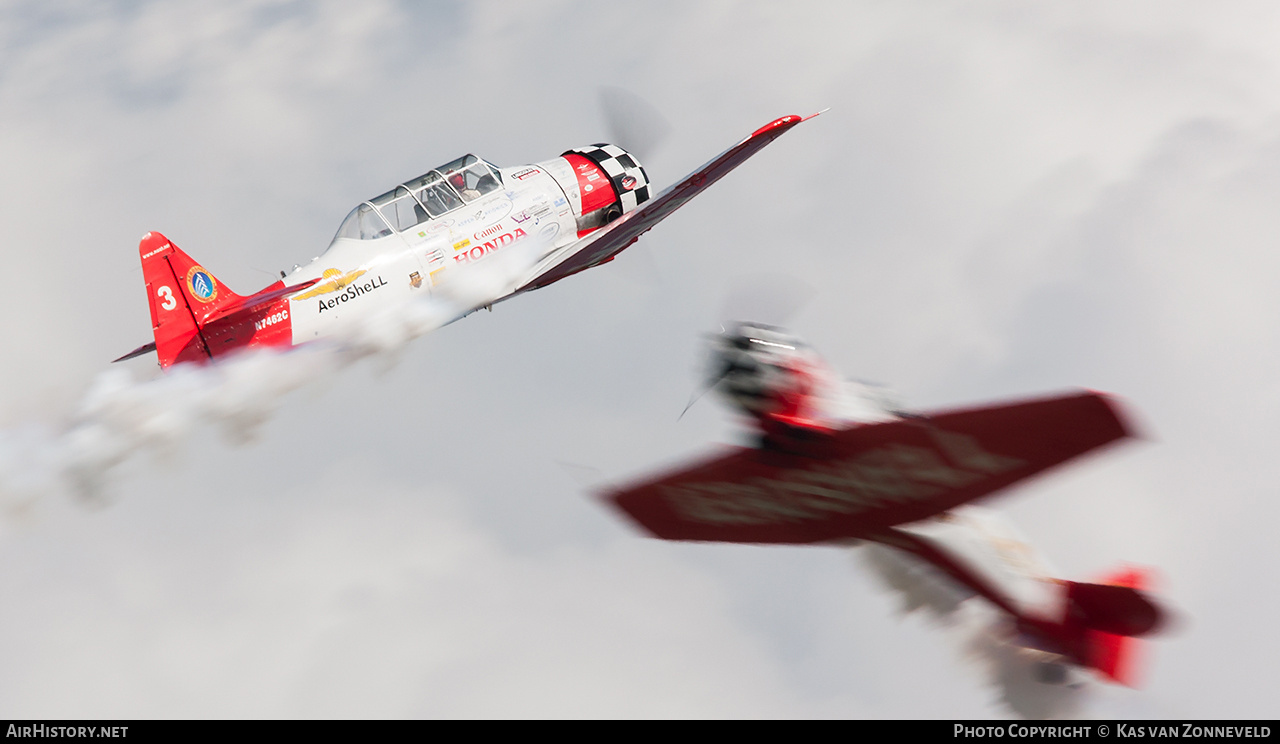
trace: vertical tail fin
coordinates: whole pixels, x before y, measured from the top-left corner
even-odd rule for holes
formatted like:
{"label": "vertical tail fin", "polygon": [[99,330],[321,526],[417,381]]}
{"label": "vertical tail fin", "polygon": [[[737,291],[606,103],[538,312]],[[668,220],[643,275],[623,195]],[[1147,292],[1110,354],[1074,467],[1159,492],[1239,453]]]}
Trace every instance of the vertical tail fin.
{"label": "vertical tail fin", "polygon": [[210,350],[202,332],[203,323],[221,307],[241,299],[159,232],[149,232],[140,241],[139,249],[151,316],[156,349],[161,366],[165,368],[179,362],[204,360],[210,358]]}
{"label": "vertical tail fin", "polygon": [[1140,642],[1132,637],[1090,630],[1087,640],[1091,656],[1088,664],[1098,672],[1116,683],[1131,687],[1139,687],[1138,661]]}

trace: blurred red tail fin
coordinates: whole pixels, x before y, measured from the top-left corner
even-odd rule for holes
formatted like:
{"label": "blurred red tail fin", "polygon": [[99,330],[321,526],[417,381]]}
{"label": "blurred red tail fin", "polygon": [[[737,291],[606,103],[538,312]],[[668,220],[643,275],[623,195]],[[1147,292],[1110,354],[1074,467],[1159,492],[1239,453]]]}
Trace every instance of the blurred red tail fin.
{"label": "blurred red tail fin", "polygon": [[1140,592],[1147,587],[1149,576],[1144,570],[1130,567],[1121,570],[1103,580],[1104,584],[1070,584],[1069,595],[1076,606],[1085,610],[1085,640],[1088,665],[1115,682],[1135,688],[1139,681],[1139,642],[1134,636],[1147,634],[1157,629],[1163,622],[1163,612]]}
{"label": "blurred red tail fin", "polygon": [[1132,687],[1138,687],[1138,661],[1140,641],[1132,637],[1096,631],[1088,631],[1086,641],[1090,655],[1089,666],[1108,678],[1120,684]]}

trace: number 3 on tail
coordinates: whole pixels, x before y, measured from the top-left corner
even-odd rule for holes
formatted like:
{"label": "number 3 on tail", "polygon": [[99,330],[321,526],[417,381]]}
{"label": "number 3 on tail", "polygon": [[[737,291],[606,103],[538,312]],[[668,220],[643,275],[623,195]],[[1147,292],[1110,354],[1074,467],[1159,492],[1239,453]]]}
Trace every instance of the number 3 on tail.
{"label": "number 3 on tail", "polygon": [[157,289],[157,296],[163,299],[161,306],[164,310],[173,310],[177,305],[177,301],[173,296],[171,288],[164,284]]}

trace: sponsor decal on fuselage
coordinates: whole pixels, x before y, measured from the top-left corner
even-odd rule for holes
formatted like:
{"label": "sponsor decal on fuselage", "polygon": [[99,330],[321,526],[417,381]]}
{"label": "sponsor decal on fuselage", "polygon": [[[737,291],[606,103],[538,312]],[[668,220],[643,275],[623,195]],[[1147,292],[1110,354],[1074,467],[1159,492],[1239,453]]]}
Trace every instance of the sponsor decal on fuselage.
{"label": "sponsor decal on fuselage", "polygon": [[498,223],[473,234],[473,238],[478,242],[484,241],[486,239],[503,231],[505,227],[500,223]]}
{"label": "sponsor decal on fuselage", "polygon": [[313,298],[320,295],[340,291],[366,273],[364,270],[353,270],[347,273],[335,268],[325,269],[322,275],[323,281],[319,282],[306,292],[290,297],[294,302]]}
{"label": "sponsor decal on fuselage", "polygon": [[425,227],[417,232],[418,238],[426,238],[428,235],[448,230],[454,223],[453,218],[443,218],[430,220]]}
{"label": "sponsor decal on fuselage", "polygon": [[419,272],[414,272],[410,273],[409,278],[411,287],[416,289],[421,287],[422,283],[422,278]]}
{"label": "sponsor decal on fuselage", "polygon": [[211,302],[217,298],[217,283],[210,274],[198,265],[192,267],[189,271],[186,278],[187,287],[191,296],[203,303]]}
{"label": "sponsor decal on fuselage", "polygon": [[371,280],[358,285],[349,285],[341,294],[329,299],[320,299],[318,312],[322,313],[327,310],[331,310],[341,304],[377,290],[388,284],[381,276],[377,276]]}
{"label": "sponsor decal on fuselage", "polygon": [[457,222],[457,227],[465,227],[473,224],[480,225],[488,225],[501,219],[509,213],[513,206],[511,201],[503,199],[483,206],[470,212],[468,217]]}
{"label": "sponsor decal on fuselage", "polygon": [[285,309],[266,317],[255,322],[254,326],[255,332],[287,320],[289,316],[287,308]]}
{"label": "sponsor decal on fuselage", "polygon": [[539,204],[512,215],[513,222],[522,223],[530,219],[535,219],[535,221],[539,221],[546,217],[550,214],[551,210],[546,204]]}
{"label": "sponsor decal on fuselage", "polygon": [[511,177],[517,180],[523,180],[527,178],[541,173],[541,169],[534,167],[528,167],[515,172]]}
{"label": "sponsor decal on fuselage", "polygon": [[453,257],[456,263],[469,263],[510,244],[521,238],[527,237],[525,231],[520,228],[515,228],[512,232],[504,233],[493,238],[480,245],[476,245],[466,252],[455,254]]}

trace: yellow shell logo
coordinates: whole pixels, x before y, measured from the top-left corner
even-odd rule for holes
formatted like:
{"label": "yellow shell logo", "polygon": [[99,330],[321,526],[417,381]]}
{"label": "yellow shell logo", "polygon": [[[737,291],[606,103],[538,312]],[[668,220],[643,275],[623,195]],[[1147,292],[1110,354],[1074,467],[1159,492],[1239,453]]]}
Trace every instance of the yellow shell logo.
{"label": "yellow shell logo", "polygon": [[295,301],[313,298],[317,296],[342,290],[367,272],[363,270],[355,270],[345,273],[337,269],[330,268],[325,270],[322,276],[323,280],[304,293],[289,298]]}

